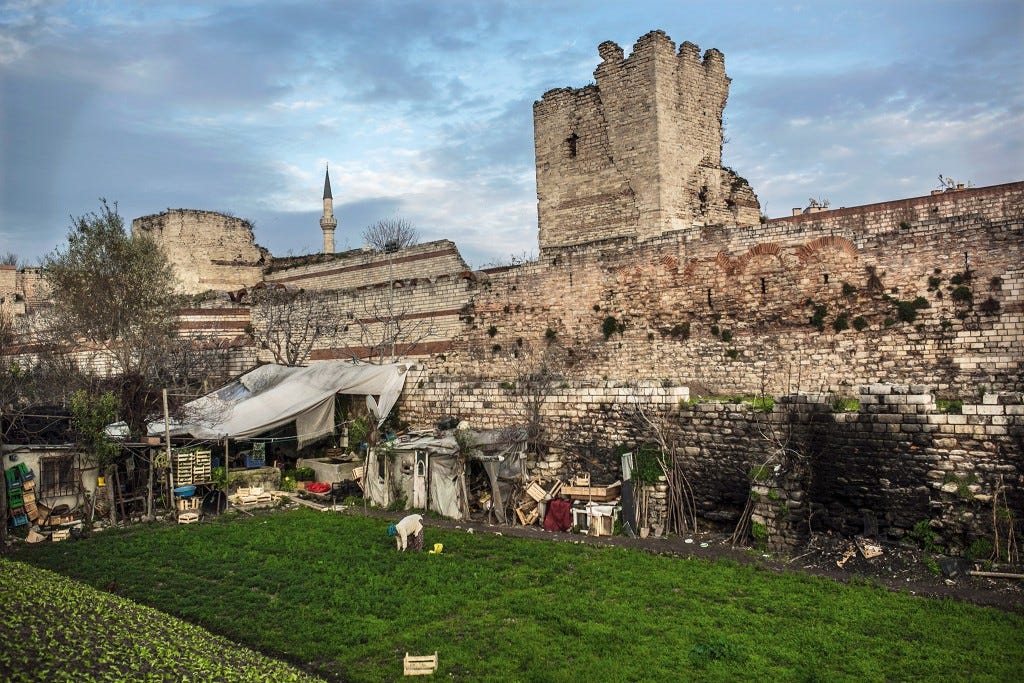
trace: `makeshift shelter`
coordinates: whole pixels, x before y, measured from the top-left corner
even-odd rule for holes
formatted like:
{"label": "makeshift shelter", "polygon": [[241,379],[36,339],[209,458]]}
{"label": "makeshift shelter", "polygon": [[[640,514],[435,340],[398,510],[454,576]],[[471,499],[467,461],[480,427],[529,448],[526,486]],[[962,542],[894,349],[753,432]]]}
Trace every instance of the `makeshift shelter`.
{"label": "makeshift shelter", "polygon": [[[402,392],[410,365],[401,363],[384,365],[358,364],[348,361],[321,361],[305,367],[293,367],[270,364],[258,367],[219,389],[183,406],[181,420],[172,420],[169,426],[171,436],[188,436],[205,440],[244,439],[251,438],[292,422],[295,423],[298,449],[334,432],[335,423],[335,394],[376,396],[375,404],[378,425],[383,422]],[[165,423],[159,420],[149,423],[148,432],[151,436],[164,435]]]}
{"label": "makeshift shelter", "polygon": [[[387,507],[404,498],[405,508],[432,510],[448,518],[468,520],[472,503],[483,500],[488,511],[493,511],[499,523],[507,523],[505,501],[509,501],[514,490],[522,487],[525,481],[524,441],[516,437],[509,440],[506,432],[477,432],[463,430],[456,431],[419,433],[402,436],[371,449],[367,456],[364,483],[365,497],[378,506]],[[471,491],[467,479],[467,467],[481,466],[486,473],[489,486],[486,491]]]}

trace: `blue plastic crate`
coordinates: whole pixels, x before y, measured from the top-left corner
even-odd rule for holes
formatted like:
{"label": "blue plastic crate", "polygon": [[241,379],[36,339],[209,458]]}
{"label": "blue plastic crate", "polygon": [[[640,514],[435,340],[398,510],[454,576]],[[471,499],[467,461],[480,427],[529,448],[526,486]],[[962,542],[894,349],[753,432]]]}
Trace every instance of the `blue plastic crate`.
{"label": "blue plastic crate", "polygon": [[13,516],[12,520],[12,524],[16,527],[26,525],[28,524],[28,518],[26,514],[18,514]]}

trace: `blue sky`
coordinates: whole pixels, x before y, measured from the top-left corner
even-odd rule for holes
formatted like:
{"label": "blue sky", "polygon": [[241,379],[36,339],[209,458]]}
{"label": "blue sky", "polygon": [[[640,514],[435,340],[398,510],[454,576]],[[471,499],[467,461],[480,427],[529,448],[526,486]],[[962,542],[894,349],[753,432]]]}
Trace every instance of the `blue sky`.
{"label": "blue sky", "polygon": [[451,238],[474,267],[538,250],[531,104],[550,88],[592,83],[599,42],[613,39],[629,53],[636,38],[653,29],[724,52],[732,88],[727,108],[724,162],[750,181],[770,217],[785,215],[812,197],[843,207],[921,195],[938,186],[938,174],[979,186],[1024,180],[1024,4],[1017,0],[960,2],[741,2],[461,1],[223,2],[79,2],[0,0],[0,252],[13,251],[31,263],[63,242],[72,216],[97,209],[99,196],[117,202],[126,221],[173,207],[226,211],[254,221],[257,241],[277,255],[317,252],[322,239],[318,222],[325,164],[330,163],[339,250],[361,246],[363,228],[378,218],[401,216],[418,226],[424,239]]}

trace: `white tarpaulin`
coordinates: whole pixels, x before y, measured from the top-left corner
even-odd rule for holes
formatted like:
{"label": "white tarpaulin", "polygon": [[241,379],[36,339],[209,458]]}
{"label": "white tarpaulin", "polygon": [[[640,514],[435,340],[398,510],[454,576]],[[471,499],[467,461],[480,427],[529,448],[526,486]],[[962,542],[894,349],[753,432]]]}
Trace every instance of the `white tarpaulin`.
{"label": "white tarpaulin", "polygon": [[[300,448],[334,431],[334,394],[372,395],[377,397],[379,423],[383,422],[401,394],[410,366],[405,364],[354,364],[349,361],[322,361],[303,368],[274,365],[260,366],[218,390],[183,406],[182,419],[171,423],[171,435],[190,435],[195,438],[217,440],[226,438],[241,439],[253,437],[294,421]],[[164,422],[150,422],[148,430],[150,435],[163,435]]]}

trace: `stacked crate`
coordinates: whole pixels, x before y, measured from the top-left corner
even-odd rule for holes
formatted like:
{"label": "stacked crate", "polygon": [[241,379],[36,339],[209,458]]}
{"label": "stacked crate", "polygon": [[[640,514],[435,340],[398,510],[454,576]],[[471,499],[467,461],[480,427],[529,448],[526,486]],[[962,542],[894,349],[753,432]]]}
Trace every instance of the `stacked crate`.
{"label": "stacked crate", "polygon": [[5,470],[5,483],[7,487],[7,502],[11,524],[15,527],[24,526],[29,523],[29,517],[25,502],[25,484],[29,482],[30,502],[37,517],[38,513],[35,509],[34,484],[34,474],[23,462]]}
{"label": "stacked crate", "polygon": [[30,522],[35,523],[39,518],[39,514],[36,502],[35,491],[35,484],[34,480],[24,481],[22,487],[22,493],[25,511],[26,516]]}
{"label": "stacked crate", "polygon": [[193,451],[175,452],[172,455],[172,466],[174,487],[192,485],[194,480],[193,471],[195,460],[195,455]]}
{"label": "stacked crate", "polygon": [[211,451],[208,450],[204,451],[195,451],[192,467],[192,480],[190,483],[196,484],[205,483],[212,481],[211,456]]}

